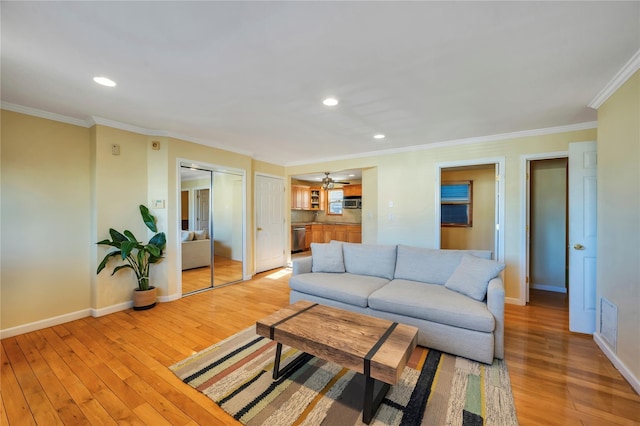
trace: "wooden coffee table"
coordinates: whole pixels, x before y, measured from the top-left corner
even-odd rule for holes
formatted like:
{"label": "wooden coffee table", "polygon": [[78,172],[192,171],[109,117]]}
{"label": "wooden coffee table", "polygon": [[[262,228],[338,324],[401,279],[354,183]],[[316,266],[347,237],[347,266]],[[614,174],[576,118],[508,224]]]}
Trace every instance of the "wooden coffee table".
{"label": "wooden coffee table", "polygon": [[369,424],[391,385],[397,384],[403,370],[417,343],[418,328],[306,301],[299,301],[261,320],[256,323],[256,333],[277,342],[273,376],[275,381],[299,364],[301,356],[280,370],[280,361],[283,344],[342,366],[365,376],[365,386],[363,410],[363,423]]}

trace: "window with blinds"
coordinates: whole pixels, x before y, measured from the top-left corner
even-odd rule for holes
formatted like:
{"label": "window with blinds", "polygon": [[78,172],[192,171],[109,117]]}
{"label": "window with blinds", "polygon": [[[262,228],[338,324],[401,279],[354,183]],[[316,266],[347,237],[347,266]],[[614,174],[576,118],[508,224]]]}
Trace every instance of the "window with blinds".
{"label": "window with blinds", "polygon": [[464,181],[462,182],[443,182],[441,185],[441,226],[464,227],[472,227],[472,181]]}

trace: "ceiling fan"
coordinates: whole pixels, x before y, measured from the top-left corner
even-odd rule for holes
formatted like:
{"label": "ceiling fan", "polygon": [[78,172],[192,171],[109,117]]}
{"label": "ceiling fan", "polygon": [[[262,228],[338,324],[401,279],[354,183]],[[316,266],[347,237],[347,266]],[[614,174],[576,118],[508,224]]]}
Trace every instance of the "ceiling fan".
{"label": "ceiling fan", "polygon": [[351,182],[335,181],[329,176],[330,172],[324,172],[325,176],[322,180],[322,187],[324,190],[328,190],[333,188],[335,183],[336,184],[348,184]]}

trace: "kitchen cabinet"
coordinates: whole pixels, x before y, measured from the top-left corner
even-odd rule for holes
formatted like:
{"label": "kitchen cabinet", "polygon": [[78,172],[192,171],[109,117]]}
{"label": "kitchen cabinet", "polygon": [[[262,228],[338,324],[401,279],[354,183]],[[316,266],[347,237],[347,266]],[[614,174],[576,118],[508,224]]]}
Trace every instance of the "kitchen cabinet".
{"label": "kitchen cabinet", "polygon": [[311,232],[307,231],[311,236],[311,240],[310,243],[329,243],[331,240],[355,243],[361,243],[362,239],[361,234],[361,225],[353,224],[354,225],[346,224],[311,224]]}
{"label": "kitchen cabinet", "polygon": [[343,196],[346,197],[358,196],[362,197],[362,185],[360,184],[355,184],[351,185],[346,185],[342,188],[343,190]]}
{"label": "kitchen cabinet", "polygon": [[362,236],[361,225],[349,225],[345,228],[347,228],[347,240],[345,241],[352,243],[361,243],[362,241]]}
{"label": "kitchen cabinet", "polygon": [[291,185],[291,209],[298,210],[310,210],[310,187],[302,185]]}
{"label": "kitchen cabinet", "polygon": [[324,206],[325,192],[321,187],[310,187],[310,210],[324,210]]}
{"label": "kitchen cabinet", "polygon": [[310,225],[306,225],[305,228],[305,245],[304,250],[306,251],[310,249],[310,245],[312,241],[312,226]]}

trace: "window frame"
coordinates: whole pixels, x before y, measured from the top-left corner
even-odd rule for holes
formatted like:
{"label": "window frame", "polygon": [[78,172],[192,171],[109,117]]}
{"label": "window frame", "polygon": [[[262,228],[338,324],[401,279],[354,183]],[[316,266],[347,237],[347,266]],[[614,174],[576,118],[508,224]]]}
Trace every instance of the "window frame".
{"label": "window frame", "polygon": [[[440,191],[441,191],[440,204],[441,213],[440,217],[441,227],[448,227],[469,228],[473,226],[473,180],[465,180],[461,181],[447,181],[441,182],[441,186]],[[467,205],[466,218],[466,222],[444,222],[445,217],[442,210],[443,206],[454,206]],[[457,199],[448,199],[442,195],[442,187],[449,186],[459,186],[464,185],[468,186],[468,197]]]}
{"label": "window frame", "polygon": [[[343,188],[336,188],[327,190],[327,210],[326,215],[343,215],[343,208],[344,192]],[[337,199],[332,200],[332,192],[340,192],[341,196]],[[339,212],[332,212],[332,206],[334,206]]]}

